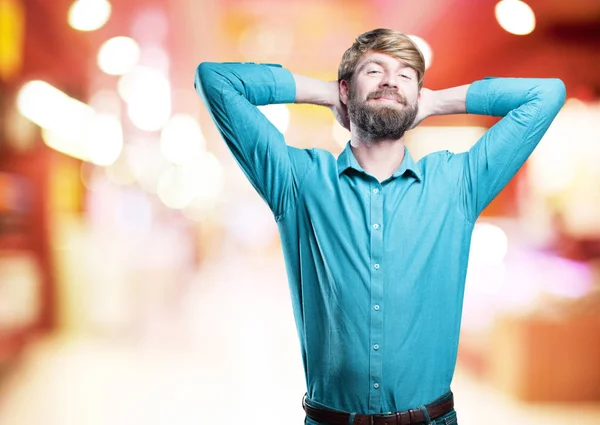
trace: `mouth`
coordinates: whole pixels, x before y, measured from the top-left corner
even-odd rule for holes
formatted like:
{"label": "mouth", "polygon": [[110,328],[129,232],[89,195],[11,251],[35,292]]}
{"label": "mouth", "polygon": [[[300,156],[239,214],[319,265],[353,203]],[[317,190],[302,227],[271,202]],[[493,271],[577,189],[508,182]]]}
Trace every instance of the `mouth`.
{"label": "mouth", "polygon": [[397,103],[401,103],[394,97],[390,97],[385,96],[381,97],[377,97],[373,98],[373,100],[380,101],[385,101]]}

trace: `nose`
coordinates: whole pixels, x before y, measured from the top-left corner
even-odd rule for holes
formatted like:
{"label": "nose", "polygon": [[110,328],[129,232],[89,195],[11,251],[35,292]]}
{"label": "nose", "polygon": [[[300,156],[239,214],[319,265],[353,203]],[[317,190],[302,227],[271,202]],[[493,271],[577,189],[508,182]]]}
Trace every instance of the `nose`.
{"label": "nose", "polygon": [[396,80],[396,76],[392,73],[385,73],[383,78],[381,82],[381,86],[384,87],[394,88],[398,88]]}

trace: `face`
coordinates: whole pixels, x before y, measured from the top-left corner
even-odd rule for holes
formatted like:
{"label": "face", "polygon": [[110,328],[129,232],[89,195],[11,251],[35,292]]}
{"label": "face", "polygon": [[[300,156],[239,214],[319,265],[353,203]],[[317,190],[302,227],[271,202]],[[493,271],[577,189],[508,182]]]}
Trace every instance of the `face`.
{"label": "face", "polygon": [[341,90],[342,98],[347,104],[349,118],[353,125],[357,127],[362,136],[367,140],[374,142],[381,140],[400,139],[413,123],[418,111],[418,77],[416,71],[393,57],[380,53],[371,52],[364,55],[358,63],[350,87],[346,82],[342,82]]}

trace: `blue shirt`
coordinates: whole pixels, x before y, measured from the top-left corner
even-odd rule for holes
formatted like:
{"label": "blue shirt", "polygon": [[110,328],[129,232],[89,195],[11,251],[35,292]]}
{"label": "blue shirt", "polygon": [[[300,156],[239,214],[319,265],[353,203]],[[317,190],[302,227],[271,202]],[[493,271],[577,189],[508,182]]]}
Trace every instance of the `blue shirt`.
{"label": "blue shirt", "polygon": [[523,165],[564,103],[565,87],[559,79],[490,78],[474,82],[467,91],[467,113],[504,117],[484,134],[469,152],[454,154],[447,151],[435,152],[415,163],[406,149],[404,160],[391,177],[381,182],[361,168],[348,144],[338,158],[323,149],[300,149],[286,145],[283,136],[255,106],[295,101],[295,83],[291,72],[277,65],[245,63],[201,63],[195,75],[195,87],[243,172],[274,214],[280,234],[305,373],[308,398],[321,405],[348,412],[378,413],[418,407],[444,394],[450,387],[456,361],[465,281],[472,230],[477,217]]}

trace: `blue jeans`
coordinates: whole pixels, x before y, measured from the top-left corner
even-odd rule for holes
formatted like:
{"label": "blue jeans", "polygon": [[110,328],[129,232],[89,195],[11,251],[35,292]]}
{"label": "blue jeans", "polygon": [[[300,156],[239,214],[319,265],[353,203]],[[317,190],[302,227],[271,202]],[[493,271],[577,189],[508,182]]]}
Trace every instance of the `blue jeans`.
{"label": "blue jeans", "polygon": [[[458,425],[456,412],[453,408],[450,412],[427,423],[424,423],[424,425]],[[330,424],[315,421],[307,417],[305,419],[305,425],[328,425]],[[316,407],[325,408],[325,406],[322,406],[317,403],[311,402],[307,399],[307,403],[311,403]],[[445,395],[431,402],[431,404],[445,399]],[[349,425],[352,425],[352,423],[355,415],[351,415],[349,421]],[[424,406],[421,406],[420,409],[424,411]]]}

